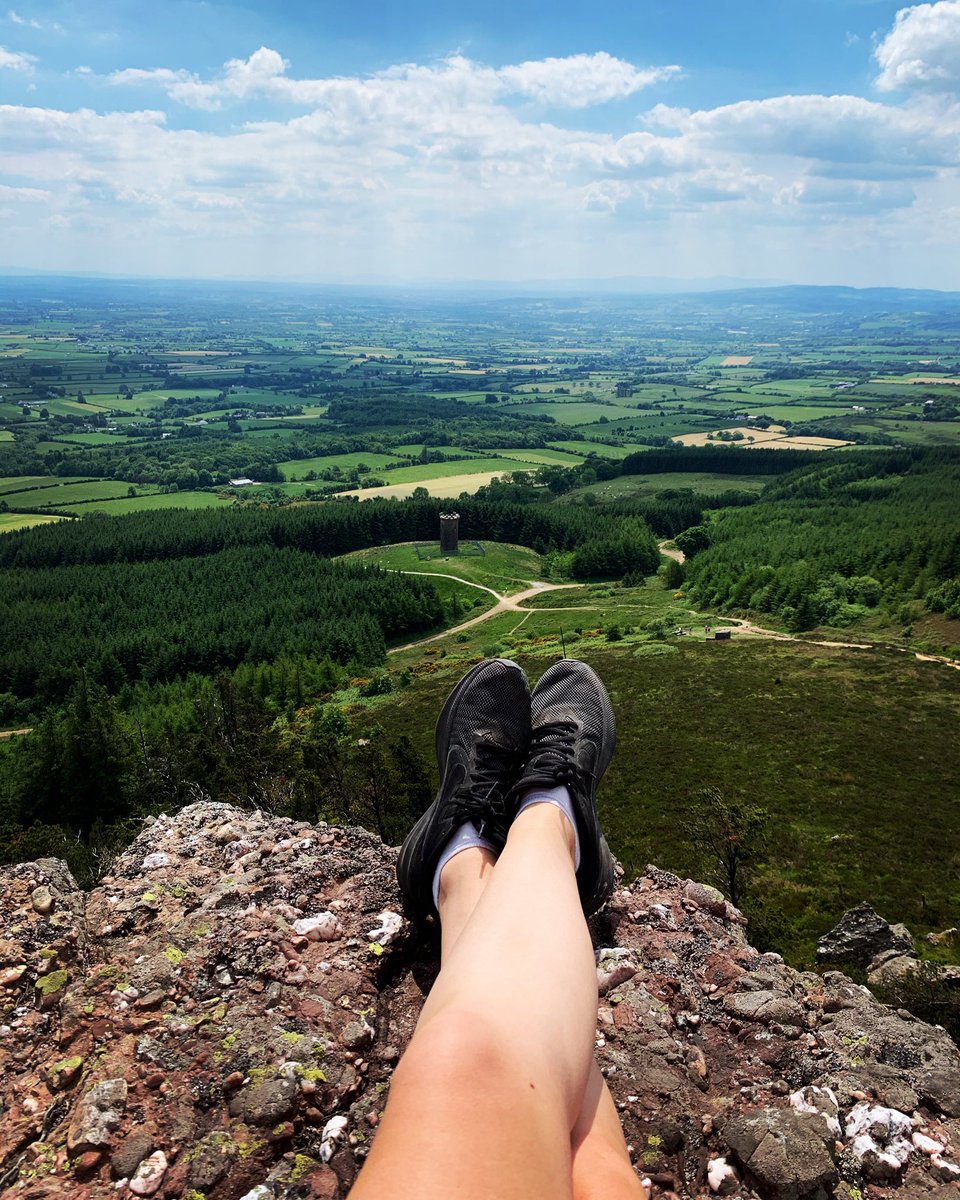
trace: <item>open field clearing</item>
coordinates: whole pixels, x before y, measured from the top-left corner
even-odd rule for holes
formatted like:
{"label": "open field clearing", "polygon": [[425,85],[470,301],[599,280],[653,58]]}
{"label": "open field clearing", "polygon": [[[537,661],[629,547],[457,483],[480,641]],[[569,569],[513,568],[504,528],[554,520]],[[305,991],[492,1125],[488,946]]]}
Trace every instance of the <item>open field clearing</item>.
{"label": "open field clearing", "polygon": [[97,431],[89,431],[70,434],[62,434],[57,436],[56,441],[70,445],[89,446],[123,445],[123,435]]}
{"label": "open field clearing", "polygon": [[167,397],[164,393],[163,399],[144,399],[142,394],[130,397],[100,393],[91,397],[87,404],[78,404],[73,401],[74,407],[69,411],[75,415],[82,415],[86,412],[94,411],[113,412],[124,414],[136,414],[141,410],[150,409]]}
{"label": "open field clearing", "polygon": [[650,450],[649,446],[639,443],[626,442],[618,444],[610,444],[593,440],[585,441],[551,441],[550,446],[584,456],[589,456],[592,452],[603,458],[619,461],[631,454]]}
{"label": "open field clearing", "polygon": [[464,553],[453,556],[441,556],[438,544],[424,544],[421,553],[433,555],[428,558],[419,558],[414,543],[405,543],[387,547],[376,547],[343,556],[348,560],[357,560],[377,565],[386,569],[421,573],[425,572],[449,575],[504,593],[521,590],[542,576],[541,557],[529,548],[502,543],[481,541],[486,554],[479,555],[473,546],[464,544]]}
{"label": "open field clearing", "polygon": [[[59,482],[53,486],[47,486],[32,492],[17,494],[15,498],[11,498],[18,506],[43,508],[58,507],[87,502],[117,499],[127,496],[128,490],[133,485],[126,481],[103,480],[72,483]],[[154,485],[137,486],[136,490],[145,494],[156,493],[159,489]]]}
{"label": "open field clearing", "polygon": [[808,405],[800,403],[761,403],[755,398],[748,404],[744,405],[741,411],[748,411],[754,415],[762,414],[777,421],[808,422],[824,418],[843,417],[853,414],[851,403],[829,407],[825,405]]}
{"label": "open field clearing", "polygon": [[525,465],[534,464],[571,466],[582,464],[586,452],[580,455],[573,453],[556,450],[532,450],[518,449],[514,450],[502,450],[498,453],[505,458],[521,460]]}
{"label": "open field clearing", "polygon": [[[726,428],[722,431],[729,435],[741,434],[744,441],[749,439],[758,444],[771,442],[779,439],[786,435],[786,429],[782,426],[774,426],[764,429],[741,425]],[[684,445],[703,445],[710,444],[721,430],[716,429],[708,432],[714,436],[712,438],[707,432],[685,435],[672,439]]]}
{"label": "open field clearing", "polygon": [[[762,447],[766,449],[796,449],[825,450],[838,448],[850,444],[844,440],[814,437],[797,438],[788,436],[783,429],[771,426],[768,430],[754,429],[747,427],[739,427],[723,430],[728,434],[741,433],[743,438],[734,443],[740,448]],[[688,446],[704,446],[716,444],[723,445],[728,439],[718,439],[716,435],[722,431],[714,430],[713,435],[706,433],[690,434],[674,437],[673,442]]]}
{"label": "open field clearing", "polygon": [[219,389],[204,387],[192,388],[180,386],[167,389],[152,389],[139,392],[134,397],[141,407],[151,407],[164,403],[169,397],[178,400],[191,400],[197,398],[211,400],[215,400],[219,394]]}
{"label": "open field clearing", "polygon": [[900,377],[877,377],[869,381],[868,387],[874,384],[909,385],[937,385],[960,386],[960,377],[940,375],[909,375]]}
{"label": "open field clearing", "polygon": [[499,474],[527,468],[534,470],[537,464],[529,460],[494,457],[480,457],[472,460],[422,464],[400,467],[380,475],[389,484],[400,484],[410,482],[426,482],[450,476],[461,476],[469,474],[474,468],[478,472]]}
{"label": "open field clearing", "polygon": [[0,495],[8,496],[12,493],[26,492],[36,488],[52,487],[72,482],[80,482],[80,480],[48,475],[33,475],[31,476],[13,476],[0,480]]}
{"label": "open field clearing", "polygon": [[495,478],[499,478],[508,470],[523,469],[512,463],[509,468],[492,471],[486,471],[435,478],[426,478],[416,481],[364,489],[356,489],[338,494],[342,496],[351,497],[355,496],[362,500],[375,499],[406,499],[419,487],[425,488],[429,495],[442,498],[454,498],[465,492],[472,494]]}
{"label": "open field clearing", "polygon": [[728,475],[703,472],[674,472],[658,474],[621,476],[612,480],[602,481],[571,491],[565,499],[591,494],[602,500],[616,501],[640,495],[653,495],[668,490],[687,489],[707,495],[715,495],[730,491],[760,492],[768,481],[767,477],[757,476]]}
{"label": "open field clearing", "polygon": [[403,461],[392,455],[369,452],[352,452],[343,454],[283,461],[278,464],[286,479],[291,482],[303,480],[310,471],[320,472],[336,467],[343,471],[349,471],[362,465],[368,466],[372,471]]}
{"label": "open field clearing", "polygon": [[432,452],[438,452],[445,458],[483,457],[481,452],[463,448],[458,446],[431,446],[425,447],[424,443],[410,443],[396,446],[394,450],[396,454],[417,458],[425,448],[429,448]]}
{"label": "open field clearing", "polygon": [[842,448],[852,444],[843,440],[811,436],[796,437],[787,437],[768,444],[768,448],[777,449],[793,448],[798,449],[806,449],[818,451]]}
{"label": "open field clearing", "polygon": [[720,363],[720,367],[740,367],[749,365],[753,360],[753,355],[727,355]]}
{"label": "open field clearing", "polygon": [[17,530],[30,528],[39,525],[52,523],[64,519],[58,516],[34,514],[25,514],[6,512],[0,512],[0,533],[12,532]]}
{"label": "open field clearing", "polygon": [[89,513],[100,512],[115,515],[121,515],[127,513],[178,508],[194,509],[222,507],[232,502],[232,498],[222,499],[216,494],[211,492],[177,492],[125,497],[111,500],[93,501],[77,505],[57,505],[64,510],[79,516]]}
{"label": "open field clearing", "polygon": [[637,416],[637,410],[612,404],[606,405],[591,401],[570,401],[565,399],[557,402],[537,402],[515,406],[503,406],[501,410],[515,416],[523,416],[544,415],[553,417],[557,423],[574,426],[587,425],[598,422],[602,416],[611,422],[616,420]]}
{"label": "open field clearing", "polygon": [[92,413],[108,411],[108,402],[94,403],[81,403],[75,400],[67,398],[50,398],[41,405],[52,415],[84,416]]}

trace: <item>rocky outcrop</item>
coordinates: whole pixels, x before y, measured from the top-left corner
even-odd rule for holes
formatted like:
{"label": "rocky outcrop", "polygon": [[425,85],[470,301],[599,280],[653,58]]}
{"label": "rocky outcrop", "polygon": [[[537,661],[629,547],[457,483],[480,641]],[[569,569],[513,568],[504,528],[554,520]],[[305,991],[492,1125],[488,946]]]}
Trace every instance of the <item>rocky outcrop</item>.
{"label": "rocky outcrop", "polygon": [[817,946],[817,961],[836,964],[854,964],[869,968],[880,956],[917,958],[912,936],[903,924],[890,925],[868,903],[863,903],[844,913],[836,927],[821,938]]}
{"label": "rocky outcrop", "polygon": [[[153,1196],[171,1200],[284,1200],[344,1197],[375,1135],[395,1066],[437,969],[435,954],[400,917],[393,852],[364,830],[304,825],[214,804],[197,804],[172,817],[153,820],[92,894],[79,893],[62,864],[47,860],[0,871],[0,1194],[34,1200]],[[619,890],[594,924],[601,995],[597,1033],[598,1057],[614,1094],[637,1165],[660,1197],[722,1195],[771,1198],[955,1197],[960,1137],[960,1054],[944,1032],[887,1009],[840,973],[799,974],[747,945],[740,915],[713,890],[649,867],[646,876]]]}

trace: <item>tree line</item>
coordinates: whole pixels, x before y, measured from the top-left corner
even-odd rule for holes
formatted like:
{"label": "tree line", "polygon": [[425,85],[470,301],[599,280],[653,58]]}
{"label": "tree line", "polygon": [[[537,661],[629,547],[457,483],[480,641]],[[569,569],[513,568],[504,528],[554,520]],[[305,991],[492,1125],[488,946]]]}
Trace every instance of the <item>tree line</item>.
{"label": "tree line", "polygon": [[930,608],[949,609],[960,589],[960,522],[956,502],[960,481],[960,451],[938,448],[847,454],[820,459],[768,486],[758,506],[713,512],[705,524],[683,534],[691,593],[702,604],[726,609],[743,608],[775,614],[797,631],[821,624],[846,625],[882,604],[893,611],[909,600],[925,600]]}

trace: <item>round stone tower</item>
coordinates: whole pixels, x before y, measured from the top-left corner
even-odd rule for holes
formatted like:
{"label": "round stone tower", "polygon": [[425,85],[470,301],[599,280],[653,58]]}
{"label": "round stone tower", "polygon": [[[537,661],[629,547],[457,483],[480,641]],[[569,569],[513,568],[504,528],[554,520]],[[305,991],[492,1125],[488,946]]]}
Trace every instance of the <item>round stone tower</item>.
{"label": "round stone tower", "polygon": [[458,551],[458,533],[459,513],[440,513],[440,550],[443,555],[456,555]]}

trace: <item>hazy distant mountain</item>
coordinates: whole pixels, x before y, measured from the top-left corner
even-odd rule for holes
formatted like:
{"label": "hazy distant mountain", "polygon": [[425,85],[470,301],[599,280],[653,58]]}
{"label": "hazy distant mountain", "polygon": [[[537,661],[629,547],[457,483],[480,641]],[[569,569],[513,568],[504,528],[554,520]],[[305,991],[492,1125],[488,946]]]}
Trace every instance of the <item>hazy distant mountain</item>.
{"label": "hazy distant mountain", "polygon": [[141,291],[145,299],[210,296],[250,299],[258,294],[274,299],[286,293],[303,303],[316,299],[349,298],[388,304],[479,301],[483,303],[609,299],[617,308],[634,298],[669,297],[671,306],[684,307],[687,303],[700,309],[745,308],[777,309],[800,313],[843,313],[940,309],[960,306],[960,293],[921,289],[802,285],[718,277],[703,279],[672,279],[664,277],[630,277],[584,280],[538,280],[522,282],[473,281],[388,285],[365,282],[325,284],[298,282],[153,278],[51,273],[0,268],[0,292],[9,300],[34,298],[89,299],[121,294],[127,299]]}

